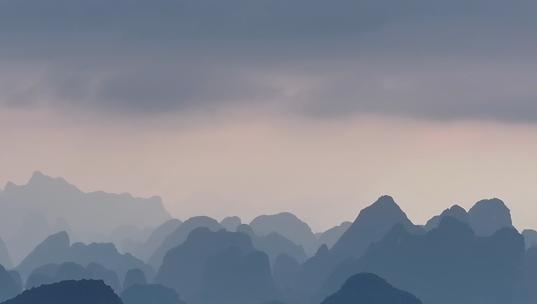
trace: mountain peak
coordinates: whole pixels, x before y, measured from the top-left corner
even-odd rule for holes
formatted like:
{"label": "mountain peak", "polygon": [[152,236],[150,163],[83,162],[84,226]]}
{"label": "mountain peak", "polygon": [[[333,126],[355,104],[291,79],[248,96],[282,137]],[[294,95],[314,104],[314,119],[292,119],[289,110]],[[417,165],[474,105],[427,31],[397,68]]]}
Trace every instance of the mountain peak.
{"label": "mountain peak", "polygon": [[497,198],[492,198],[479,201],[468,211],[469,221],[476,234],[483,236],[488,236],[493,234],[502,228],[509,227],[513,227],[510,211],[504,203],[503,201]]}
{"label": "mountain peak", "polygon": [[342,254],[350,254],[354,256],[361,256],[373,242],[379,241],[383,237],[397,224],[402,224],[407,230],[411,230],[415,227],[391,196],[385,195],[376,200],[373,204],[365,208],[361,211],[356,219],[349,228],[336,243],[333,247],[334,250]]}
{"label": "mountain peak", "polygon": [[399,208],[399,207],[392,196],[386,195],[382,195],[384,196],[380,196],[370,207],[376,206],[383,207],[395,207]]}
{"label": "mountain peak", "polygon": [[39,171],[35,171],[25,186],[35,189],[50,191],[52,190],[57,191],[55,190],[62,191],[73,191],[80,192],[80,190],[73,185],[67,182],[64,178],[60,177],[53,177],[46,175]]}
{"label": "mountain peak", "polygon": [[271,232],[275,232],[295,243],[302,246],[308,254],[313,255],[318,247],[318,241],[308,224],[300,219],[292,213],[288,212],[283,212],[281,213],[266,215],[261,215],[255,218],[250,222],[250,226],[256,235],[263,236],[270,234]]}
{"label": "mountain peak", "polygon": [[467,214],[466,210],[462,207],[456,204],[451,207],[443,211],[441,215],[443,216],[447,216],[448,215],[456,217],[457,216],[462,216]]}
{"label": "mountain peak", "polygon": [[489,199],[484,199],[477,202],[474,205],[468,212],[472,212],[472,210],[481,209],[488,208],[486,209],[492,210],[505,211],[509,212],[509,210],[505,204],[501,199],[497,198],[493,198]]}
{"label": "mountain peak", "polygon": [[362,219],[370,218],[372,220],[387,220],[389,216],[389,218],[393,218],[404,219],[408,220],[406,215],[392,197],[386,195],[379,198],[371,205],[363,209],[358,216],[357,220]]}
{"label": "mountain peak", "polygon": [[60,178],[54,178],[47,175],[46,175],[40,171],[34,171],[32,175],[27,184],[40,184],[45,182],[49,182],[55,180],[60,180]]}
{"label": "mountain peak", "polygon": [[446,217],[450,217],[458,220],[464,223],[468,223],[469,222],[468,218],[468,214],[466,210],[460,206],[458,205],[453,205],[453,206],[449,208],[444,210],[440,215],[435,216],[428,221],[425,226],[425,229],[428,231],[438,227],[441,220]]}

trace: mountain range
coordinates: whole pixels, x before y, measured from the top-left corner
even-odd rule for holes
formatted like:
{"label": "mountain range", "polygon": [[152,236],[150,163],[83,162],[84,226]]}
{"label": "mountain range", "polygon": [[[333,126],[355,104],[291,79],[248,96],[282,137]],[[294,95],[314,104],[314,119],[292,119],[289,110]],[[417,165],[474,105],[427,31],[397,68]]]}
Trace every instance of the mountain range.
{"label": "mountain range", "polygon": [[[8,185],[0,194],[0,215],[8,220],[0,224],[12,228],[22,224],[22,229],[5,230],[0,241],[0,302],[12,298],[11,303],[26,303],[37,296],[54,299],[63,293],[70,299],[80,292],[101,292],[113,303],[118,300],[128,304],[154,303],[171,304],[276,304],[403,303],[472,304],[477,303],[500,304],[537,304],[537,291],[533,288],[537,283],[537,231],[526,229],[520,234],[513,225],[510,212],[504,202],[496,198],[479,201],[467,211],[459,205],[455,205],[434,216],[423,225],[413,223],[391,196],[381,196],[374,203],[360,211],[353,222],[345,222],[317,234],[296,215],[287,212],[257,216],[248,225],[236,216],[229,216],[220,221],[206,216],[194,216],[183,221],[169,216],[158,199],[135,199],[128,195],[83,192],[63,180],[36,173],[25,186]],[[2,238],[9,240],[14,236],[25,239],[20,242],[2,242]],[[89,216],[78,222],[84,212]]]}
{"label": "mountain range", "polygon": [[86,242],[106,241],[119,243],[125,236],[129,230],[142,230],[146,228],[153,228],[171,218],[165,209],[159,196],[146,199],[133,197],[129,194],[112,194],[99,191],[86,193],[61,178],[54,178],[47,176],[40,172],[35,172],[25,185],[16,185],[10,182],[0,192],[0,226],[1,236],[8,246],[12,257],[15,263],[19,262],[37,243],[51,234],[61,231],[67,231],[76,240]]}

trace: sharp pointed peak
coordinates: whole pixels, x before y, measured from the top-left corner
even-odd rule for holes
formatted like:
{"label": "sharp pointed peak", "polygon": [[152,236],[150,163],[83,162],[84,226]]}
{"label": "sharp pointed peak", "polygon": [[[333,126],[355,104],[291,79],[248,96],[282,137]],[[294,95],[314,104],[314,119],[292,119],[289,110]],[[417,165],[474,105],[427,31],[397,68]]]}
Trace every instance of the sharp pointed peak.
{"label": "sharp pointed peak", "polygon": [[393,197],[388,195],[382,195],[384,196],[379,197],[374,203],[363,209],[360,213],[361,214],[365,212],[366,213],[373,211],[381,211],[379,212],[386,211],[394,211],[402,213],[404,213],[400,207],[395,201]]}

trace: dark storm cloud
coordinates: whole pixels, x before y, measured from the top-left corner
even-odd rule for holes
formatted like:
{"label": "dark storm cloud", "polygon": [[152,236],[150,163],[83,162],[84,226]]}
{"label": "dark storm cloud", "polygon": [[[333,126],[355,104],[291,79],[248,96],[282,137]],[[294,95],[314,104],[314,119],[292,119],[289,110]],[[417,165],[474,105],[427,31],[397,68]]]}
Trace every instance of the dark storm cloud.
{"label": "dark storm cloud", "polygon": [[534,57],[537,46],[537,2],[528,0],[503,1],[497,0],[409,1],[387,0],[257,0],[162,0],[146,1],[124,0],[0,0],[0,104],[13,107],[42,105],[48,107],[66,106],[115,113],[153,113],[212,109],[266,109],[316,117],[337,117],[366,113],[390,114],[433,119],[490,119],[508,121],[537,121],[537,68]]}

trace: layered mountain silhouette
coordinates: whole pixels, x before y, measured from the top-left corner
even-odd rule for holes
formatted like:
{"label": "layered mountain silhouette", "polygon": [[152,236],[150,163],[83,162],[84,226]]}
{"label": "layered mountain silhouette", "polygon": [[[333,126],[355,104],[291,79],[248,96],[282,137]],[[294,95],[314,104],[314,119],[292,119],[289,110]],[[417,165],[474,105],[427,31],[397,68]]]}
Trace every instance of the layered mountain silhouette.
{"label": "layered mountain silhouette", "polygon": [[285,212],[272,215],[262,215],[255,218],[252,221],[249,225],[253,230],[256,235],[263,236],[267,235],[271,233],[276,233],[303,247],[307,255],[312,255],[318,249],[318,241],[311,229],[308,225],[293,214],[291,213]]}
{"label": "layered mountain silhouette", "polygon": [[185,304],[185,302],[181,300],[177,294],[173,289],[157,284],[135,284],[122,292],[121,297],[123,304]]}
{"label": "layered mountain silhouette", "polygon": [[274,280],[276,284],[278,289],[286,299],[290,303],[299,303],[299,295],[294,291],[295,283],[298,279],[300,269],[300,265],[298,261],[289,255],[283,254],[278,255],[273,264],[273,269],[272,269]]}
{"label": "layered mountain silhouette", "polygon": [[198,216],[190,218],[180,225],[172,232],[168,235],[151,256],[149,260],[149,264],[157,270],[160,266],[164,257],[169,250],[183,243],[187,238],[192,231],[198,228],[203,227],[207,228],[212,231],[216,231],[223,228],[217,221],[209,217],[203,216]]}
{"label": "layered mountain silhouette", "polygon": [[[125,194],[85,193],[63,180],[36,173],[26,185],[18,186],[9,183],[0,194],[0,227],[5,243],[0,239],[0,291],[0,303],[101,303],[215,304],[320,303],[327,304],[350,303],[422,303],[447,304],[532,304],[537,303],[537,232],[525,229],[521,235],[513,226],[509,209],[500,199],[481,200],[467,211],[458,205],[453,205],[421,226],[414,225],[390,196],[383,196],[359,213],[352,223],[346,222],[315,235],[307,224],[291,213],[258,216],[248,224],[242,224],[240,217],[226,217],[220,222],[205,216],[192,217],[184,222],[171,218],[162,207],[159,199],[138,199]],[[86,239],[94,239],[101,242],[79,242]],[[21,259],[24,250],[30,253]]]}
{"label": "layered mountain silhouette", "polygon": [[1,302],[14,297],[19,294],[22,290],[22,282],[20,277],[17,272],[12,271],[8,271],[0,264],[0,302]]}
{"label": "layered mountain silhouette", "polygon": [[534,287],[537,286],[537,247],[531,247],[527,249],[525,256],[525,269],[524,267],[525,275],[525,282],[524,289],[528,298],[527,303],[537,303],[537,289]]}
{"label": "layered mountain silhouette", "polygon": [[352,303],[391,304],[421,304],[422,302],[412,294],[398,289],[394,287],[381,278],[376,275],[368,273],[360,273],[350,277],[337,292],[325,299],[321,304],[348,304]]}
{"label": "layered mountain silhouette", "polygon": [[[374,203],[360,212],[356,219],[352,224],[334,245],[330,250],[327,245],[322,245],[314,256],[305,262],[300,269],[299,278],[295,287],[295,292],[299,294],[303,301],[311,302],[314,294],[318,293],[324,281],[333,271],[339,264],[348,259],[361,257],[373,243],[380,241],[393,227],[399,225],[411,233],[422,233],[422,229],[411,222],[405,214],[390,196],[382,196]],[[319,300],[316,296],[314,300]]]}
{"label": "layered mountain silhouette", "polygon": [[243,224],[239,226],[235,229],[239,232],[247,234],[251,239],[255,248],[266,253],[269,257],[272,265],[277,257],[281,254],[285,254],[290,256],[299,261],[302,262],[306,259],[306,255],[303,248],[289,240],[283,236],[277,233],[273,232],[263,236],[259,236],[254,233],[250,226]]}
{"label": "layered mountain silhouette", "polygon": [[532,248],[533,247],[537,247],[537,231],[530,229],[524,229],[522,233],[523,236],[525,241],[526,249]]}
{"label": "layered mountain silhouette", "polygon": [[476,234],[482,236],[490,236],[500,229],[508,227],[513,227],[511,217],[510,211],[500,199],[495,198],[493,199],[488,199],[477,202],[468,212],[469,221]]}
{"label": "layered mountain silhouette", "polygon": [[443,218],[448,216],[458,220],[461,222],[466,223],[470,223],[468,214],[466,210],[460,206],[458,205],[453,205],[453,206],[445,210],[439,215],[435,216],[428,221],[425,226],[424,225],[425,230],[429,231],[435,228],[437,228]]}
{"label": "layered mountain silhouette", "polygon": [[142,242],[133,242],[126,248],[126,251],[131,253],[137,257],[147,262],[148,262],[151,257],[163,243],[166,238],[180,226],[183,222],[177,219],[170,219],[159,226],[153,230],[147,239]]}
{"label": "layered mountain silhouette", "polygon": [[423,235],[409,233],[401,224],[396,227],[378,243],[374,244],[362,258],[340,264],[321,289],[322,296],[330,293],[351,275],[358,272],[369,272],[377,274],[397,286],[412,293],[427,303],[458,303],[462,304],[481,303],[525,303],[524,278],[525,256],[523,237],[514,228],[505,228],[488,237],[477,236],[469,225],[449,217],[444,217],[438,227]]}
{"label": "layered mountain silhouette", "polygon": [[49,237],[37,246],[16,268],[25,279],[34,269],[47,264],[59,264],[65,262],[71,262],[82,265],[84,267],[92,263],[100,264],[107,269],[113,270],[118,276],[123,277],[129,269],[136,268],[142,269],[147,275],[152,275],[153,271],[151,267],[147,265],[142,261],[129,254],[120,254],[112,243],[94,243],[90,244],[76,243],[71,245],[69,237],[66,232],[60,232]]}
{"label": "layered mountain silhouette", "polygon": [[147,284],[147,279],[143,271],[139,269],[130,269],[126,274],[124,279],[123,288],[125,290],[135,285],[143,285]]}
{"label": "layered mountain silhouette", "polygon": [[339,225],[329,229],[321,233],[317,234],[318,239],[320,244],[323,245],[321,244],[327,245],[328,248],[331,248],[350,227],[353,224],[350,222],[344,222]]}
{"label": "layered mountain silhouette", "polygon": [[109,270],[98,264],[92,263],[85,267],[75,263],[69,262],[65,262],[61,264],[48,264],[35,269],[30,275],[26,283],[26,288],[28,289],[40,286],[59,282],[67,280],[78,280],[87,279],[102,280],[107,285],[111,287],[114,291],[118,292],[121,290],[119,280],[117,274],[113,271]]}
{"label": "layered mountain silhouette", "polygon": [[[61,178],[52,178],[36,171],[26,185],[19,186],[12,183],[7,183],[4,190],[0,192],[0,229],[4,234],[4,239],[8,244],[10,251],[15,262],[20,261],[40,240],[53,233],[63,230],[68,230],[78,240],[86,242],[99,241],[113,241],[111,235],[117,228],[129,226],[141,228],[148,227],[155,227],[171,217],[163,207],[160,197],[154,197],[147,199],[135,198],[128,194],[113,194],[102,192],[85,193]],[[99,219],[97,225],[95,219]]]}
{"label": "layered mountain silhouette", "polygon": [[95,280],[81,280],[77,281],[71,280],[48,285],[44,285],[34,288],[25,291],[21,294],[12,299],[2,302],[2,304],[71,304],[75,303],[80,304],[122,304],[121,299],[114,293],[112,289],[101,281]]}
{"label": "layered mountain silhouette", "polygon": [[351,256],[358,257],[365,253],[371,244],[378,241],[383,237],[396,225],[401,225],[411,232],[416,232],[420,229],[412,223],[401,209],[395,202],[393,198],[389,196],[382,196],[372,205],[362,210],[356,219],[352,224],[334,245],[332,251],[336,254],[342,256]]}
{"label": "layered mountain silhouette", "polygon": [[242,224],[240,217],[236,216],[229,216],[231,217],[226,217],[219,223],[223,226],[222,227],[229,231],[234,232],[237,230],[238,226]]}
{"label": "layered mountain silhouette", "polygon": [[279,295],[272,277],[268,258],[266,254],[260,251],[243,250],[241,247],[229,247],[229,248],[214,255],[208,258],[204,268],[202,280],[202,288],[200,296],[200,303],[207,304],[240,304],[261,303],[273,300],[278,299]]}
{"label": "layered mountain silhouette", "polygon": [[3,265],[4,267],[11,268],[12,266],[12,261],[10,256],[9,251],[6,245],[2,239],[0,237],[0,265]]}
{"label": "layered mountain silhouette", "polygon": [[168,251],[159,270],[155,279],[155,282],[174,289],[188,303],[194,303],[199,300],[203,287],[203,279],[207,261],[212,257],[232,247],[238,248],[244,253],[249,253],[255,250],[250,239],[246,234],[234,232],[229,232],[224,229],[214,232],[204,227],[196,229],[190,233],[186,241],[178,246]]}
{"label": "layered mountain silhouette", "polygon": [[441,214],[430,219],[424,227],[426,230],[430,230],[438,226],[442,218],[449,216],[458,220],[464,223],[468,223],[477,235],[482,236],[489,236],[503,228],[513,227],[511,218],[510,211],[500,199],[495,198],[478,201],[468,212],[463,208],[457,205],[455,205],[448,209],[444,210]]}

